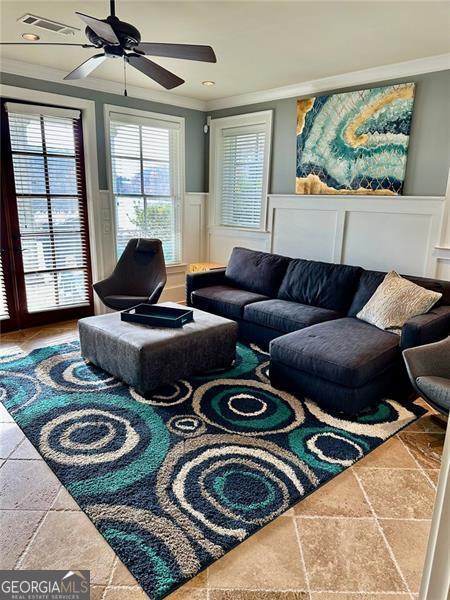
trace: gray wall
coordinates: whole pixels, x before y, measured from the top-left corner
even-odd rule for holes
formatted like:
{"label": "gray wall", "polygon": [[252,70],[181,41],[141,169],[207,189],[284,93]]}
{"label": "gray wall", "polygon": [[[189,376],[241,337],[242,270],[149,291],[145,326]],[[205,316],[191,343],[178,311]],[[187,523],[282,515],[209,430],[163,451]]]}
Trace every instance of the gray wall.
{"label": "gray wall", "polygon": [[[371,86],[333,90],[323,93],[332,93],[367,87],[375,87],[396,82],[415,81],[417,85],[404,190],[404,195],[445,195],[450,159],[450,70],[422,75],[411,78],[376,83]],[[199,111],[87,89],[8,74],[0,74],[4,84],[88,99],[96,102],[97,134],[100,188],[107,188],[103,113],[103,104],[112,104],[185,117],[186,126],[186,189],[190,192],[208,192],[208,137],[203,132],[206,115]],[[238,107],[210,112],[213,118],[269,109],[273,109],[273,139],[272,146],[270,192],[277,194],[295,194],[296,140],[296,97],[287,99]]]}
{"label": "gray wall", "polygon": [[[416,81],[416,91],[404,189],[404,195],[445,195],[450,161],[450,70],[440,72],[421,75],[411,78],[398,79],[369,85],[328,91],[320,94],[334,93],[409,81]],[[286,99],[214,111],[210,113],[212,118],[216,118],[262,110],[273,110],[273,129],[270,192],[276,194],[295,194],[296,160],[296,102],[298,97]]]}
{"label": "gray wall", "polygon": [[104,104],[109,104],[179,116],[185,118],[186,156],[186,192],[202,192],[207,191],[205,176],[204,159],[207,141],[203,129],[205,121],[205,112],[187,109],[166,104],[149,101],[77,87],[9,74],[1,73],[1,80],[3,84],[86,99],[95,101],[96,107],[96,114],[99,184],[101,189],[107,189],[107,176],[105,150],[105,137],[103,108]]}

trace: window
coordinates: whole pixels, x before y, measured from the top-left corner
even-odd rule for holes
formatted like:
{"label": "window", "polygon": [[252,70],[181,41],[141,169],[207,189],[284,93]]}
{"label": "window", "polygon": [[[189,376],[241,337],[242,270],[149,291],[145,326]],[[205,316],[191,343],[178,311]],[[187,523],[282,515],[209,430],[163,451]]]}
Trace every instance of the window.
{"label": "window", "polygon": [[23,267],[27,312],[34,313],[90,304],[90,273],[83,173],[80,111],[6,102],[9,128],[19,235]]}
{"label": "window", "polygon": [[110,141],[112,184],[115,207],[116,249],[119,257],[130,238],[139,237],[158,238],[162,240],[166,262],[171,264],[181,262],[181,207],[180,203],[181,191],[180,163],[181,123],[119,113],[110,112]]}
{"label": "window", "polygon": [[213,172],[212,176],[213,184],[216,220],[215,225],[260,230],[264,228],[270,146],[271,111],[212,120],[212,132]]}

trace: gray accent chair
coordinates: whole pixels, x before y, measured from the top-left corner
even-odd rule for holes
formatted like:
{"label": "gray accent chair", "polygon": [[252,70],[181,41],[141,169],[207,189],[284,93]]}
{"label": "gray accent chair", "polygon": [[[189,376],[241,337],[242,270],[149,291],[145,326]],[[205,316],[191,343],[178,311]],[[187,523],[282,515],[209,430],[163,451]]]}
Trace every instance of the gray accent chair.
{"label": "gray accent chair", "polygon": [[433,343],[404,350],[403,355],[409,377],[415,391],[431,405],[443,414],[449,414],[450,408],[450,336],[443,340]]}
{"label": "gray accent chair", "polygon": [[107,278],[94,284],[93,287],[103,304],[114,310],[124,310],[141,303],[157,303],[165,286],[167,279],[162,243],[160,239],[131,238],[121,256],[112,274]]}

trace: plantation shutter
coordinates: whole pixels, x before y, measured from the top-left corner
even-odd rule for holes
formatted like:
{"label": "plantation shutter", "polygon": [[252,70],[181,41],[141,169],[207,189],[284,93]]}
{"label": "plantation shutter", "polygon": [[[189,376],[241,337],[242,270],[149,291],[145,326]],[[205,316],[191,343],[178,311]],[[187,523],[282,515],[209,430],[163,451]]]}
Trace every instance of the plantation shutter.
{"label": "plantation shutter", "polygon": [[8,102],[6,106],[8,116],[21,247],[23,261],[27,310],[32,313],[89,304],[89,269],[84,185],[82,171],[82,149],[80,111],[33,105],[25,105]]}
{"label": "plantation shutter", "polygon": [[122,252],[129,239],[135,237],[157,238],[162,241],[166,263],[177,263],[181,261],[181,249],[179,163],[178,148],[180,127],[178,123],[118,113],[110,113],[110,122],[112,184],[115,202],[116,218],[116,245],[118,257]]}
{"label": "plantation shutter", "polygon": [[221,167],[222,173],[220,195],[220,225],[231,226],[257,229],[261,228],[264,185],[264,176],[266,133],[265,127],[253,126],[222,129],[221,147]]}

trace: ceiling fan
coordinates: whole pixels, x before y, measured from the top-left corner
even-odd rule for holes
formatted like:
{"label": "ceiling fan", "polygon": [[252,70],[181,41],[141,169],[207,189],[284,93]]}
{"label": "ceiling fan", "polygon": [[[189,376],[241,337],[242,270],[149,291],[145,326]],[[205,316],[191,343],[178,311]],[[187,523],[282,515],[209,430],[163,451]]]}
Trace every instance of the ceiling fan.
{"label": "ceiling fan", "polygon": [[[110,0],[110,15],[105,19],[98,19],[79,12],[74,13],[87,25],[85,33],[91,44],[61,43],[35,43],[31,45],[54,46],[77,46],[85,48],[95,48],[102,49],[103,53],[93,55],[63,78],[67,80],[81,79],[89,75],[108,58],[120,58],[124,59],[124,65],[129,64],[167,89],[172,89],[184,83],[184,80],[153,61],[144,57],[147,55],[216,63],[216,57],[214,51],[210,46],[200,45],[142,42],[140,32],[132,25],[122,21],[115,15],[115,0]],[[0,45],[26,45],[28,42],[4,42]]]}

